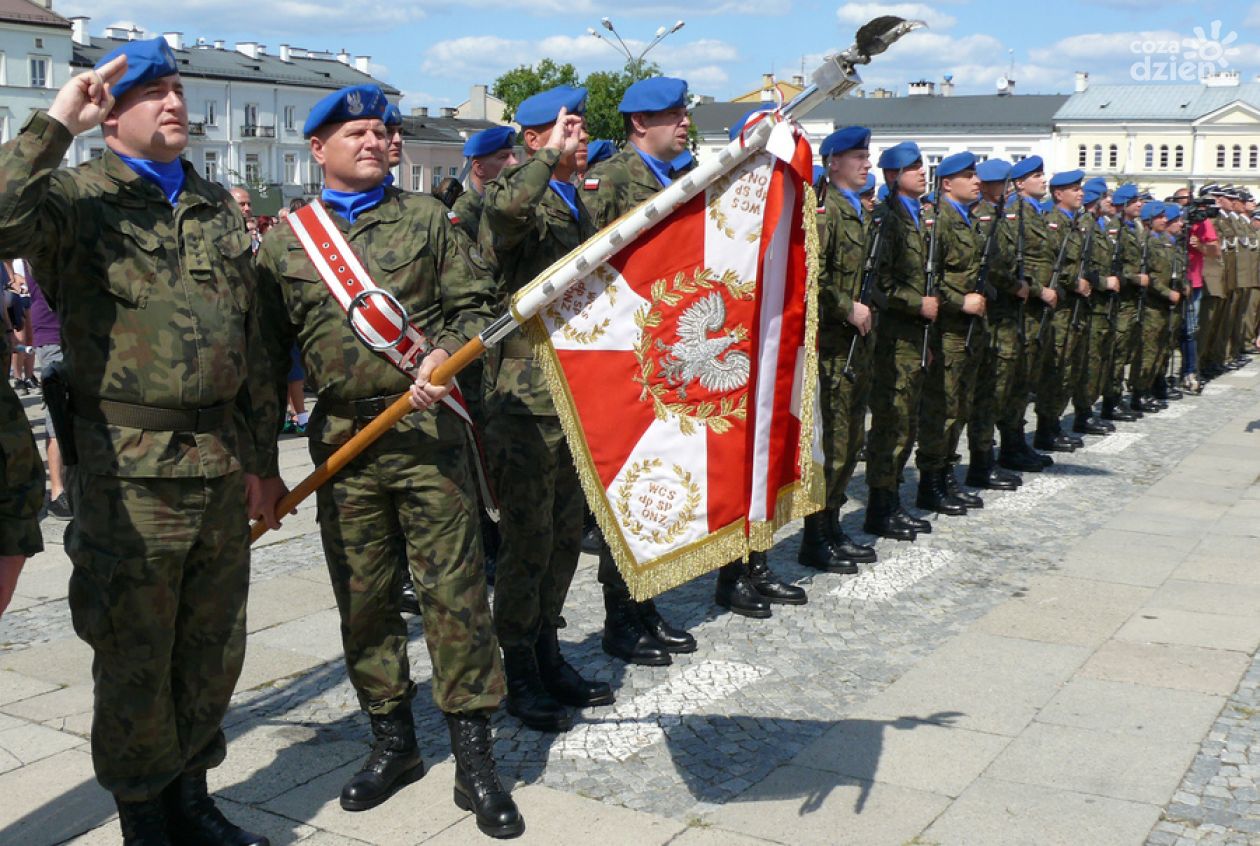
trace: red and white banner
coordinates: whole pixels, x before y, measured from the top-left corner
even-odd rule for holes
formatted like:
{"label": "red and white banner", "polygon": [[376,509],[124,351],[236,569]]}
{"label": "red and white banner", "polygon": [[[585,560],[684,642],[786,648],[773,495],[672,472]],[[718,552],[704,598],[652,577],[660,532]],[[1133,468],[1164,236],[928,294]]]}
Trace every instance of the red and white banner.
{"label": "red and white banner", "polygon": [[809,144],[787,123],[767,149],[752,155],[539,311],[544,354],[554,398],[593,509],[632,593],[639,598],[655,595],[754,550],[768,549],[776,527],[821,507],[821,450],[814,429],[817,381],[811,244],[816,224],[812,207],[802,215],[813,160]]}

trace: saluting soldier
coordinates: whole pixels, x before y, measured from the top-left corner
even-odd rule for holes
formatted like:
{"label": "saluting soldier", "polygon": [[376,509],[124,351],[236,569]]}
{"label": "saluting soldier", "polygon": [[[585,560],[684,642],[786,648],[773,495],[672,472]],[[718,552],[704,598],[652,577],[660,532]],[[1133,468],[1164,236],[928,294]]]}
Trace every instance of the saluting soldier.
{"label": "saluting soldier", "polygon": [[[468,172],[467,187],[454,202],[452,209],[456,218],[455,222],[472,240],[477,241],[482,211],[482,198],[487,185],[499,176],[504,169],[516,165],[518,161],[515,151],[516,131],[512,126],[496,126],[481,131],[469,137],[465,143],[462,152],[468,160]],[[466,378],[460,381],[470,381]]]}
{"label": "saluting soldier", "polygon": [[913,517],[901,507],[898,488],[899,475],[914,445],[918,424],[918,407],[923,378],[921,360],[924,326],[938,317],[939,299],[925,292],[926,238],[919,200],[927,184],[921,151],[916,143],[906,140],[882,152],[878,164],[890,193],[885,203],[873,215],[884,220],[886,242],[877,267],[877,284],[888,305],[881,312],[872,364],[871,429],[867,444],[867,477],[869,496],[864,526],[866,532],[893,539],[914,540],[918,533],[932,531],[930,522]]}
{"label": "saluting soldier", "polygon": [[[1018,376],[1017,370],[1022,352],[1017,329],[1019,304],[1028,291],[1027,284],[1016,278],[1014,260],[1017,234],[1009,219],[1015,217],[1007,208],[1015,202],[1003,196],[1008,187],[1011,164],[999,158],[977,163],[976,172],[980,180],[980,199],[972,211],[975,233],[982,250],[991,230],[995,234],[990,247],[987,282],[989,301],[986,311],[989,339],[976,350],[981,357],[968,429],[970,457],[966,482],[968,486],[998,490],[1012,490],[1023,484],[1020,476],[997,465],[994,454],[995,436],[999,410],[1007,407]],[[1012,460],[1018,467],[1023,467],[1028,460],[1019,452]],[[1041,463],[1037,460],[1030,469],[1040,471]]]}
{"label": "saluting soldier", "polygon": [[1117,242],[1114,253],[1115,258],[1113,272],[1118,276],[1120,283],[1116,313],[1115,339],[1109,360],[1110,374],[1105,374],[1102,414],[1102,419],[1116,421],[1131,421],[1143,416],[1143,412],[1132,403],[1127,407],[1122,403],[1121,396],[1124,387],[1125,369],[1133,355],[1135,347],[1137,314],[1137,303],[1142,291],[1149,283],[1149,275],[1141,272],[1141,241],[1143,233],[1138,224],[1143,201],[1138,197],[1138,189],[1133,184],[1125,184],[1118,187],[1111,197],[1116,211]]}
{"label": "saluting soldier", "polygon": [[[43,550],[42,536],[38,523],[38,515],[43,503],[45,478],[44,467],[21,402],[7,379],[0,379],[0,616],[4,612],[12,598],[18,578],[27,558]],[[14,334],[6,311],[0,318],[4,325],[4,337],[0,341],[0,361],[7,361],[14,342]]]}
{"label": "saluting soldier", "polygon": [[331,93],[314,106],[303,128],[314,160],[323,168],[326,187],[317,203],[289,218],[303,226],[323,226],[324,235],[309,242],[312,251],[337,241],[356,255],[367,276],[353,281],[356,292],[378,284],[404,308],[423,356],[414,372],[372,351],[354,336],[338,296],[337,259],[308,252],[291,227],[276,227],[265,241],[257,259],[268,351],[278,391],[295,340],[319,397],[307,428],[311,457],[317,465],[395,400],[408,393],[418,413],[406,416],[317,492],[318,523],[341,624],[347,669],[374,735],[371,754],[341,790],[341,807],[352,812],[372,808],[424,773],[414,729],[406,627],[399,610],[400,560],[407,560],[422,601],[424,632],[433,667],[432,694],[447,722],[456,763],[455,803],[475,812],[478,828],[494,837],[514,836],[523,830],[523,820],[498,778],[492,756],[489,718],[504,696],[504,682],[482,566],[470,432],[460,415],[443,403],[451,388],[430,383],[432,371],[494,319],[497,303],[490,275],[470,241],[449,222],[446,208],[431,195],[406,193],[386,184],[388,140],[382,120],[387,102],[378,86],[363,84]]}
{"label": "saluting soldier", "polygon": [[[983,508],[982,497],[962,489],[955,476],[955,454],[969,417],[984,348],[987,344],[986,310],[987,297],[974,289],[980,266],[982,244],[973,228],[968,207],[979,197],[980,181],[976,173],[977,157],[966,150],[943,158],[937,165],[939,192],[930,236],[938,241],[935,247],[938,310],[931,338],[931,354],[924,380],[919,411],[917,465],[919,472],[918,506],[945,515],[964,516],[970,508]],[[973,348],[966,347],[970,327]]]}
{"label": "saluting soldier", "polygon": [[[62,324],[72,433],[63,439],[74,518],[67,531],[66,550],[74,565],[68,597],[76,631],[92,648],[95,695],[91,750],[98,780],[117,802],[125,844],[266,844],[266,838],[242,830],[223,817],[206,790],[206,770],[222,762],[226,746],[221,724],[243,662],[249,565],[247,518],[271,514],[275,495],[265,496],[260,476],[276,476],[275,442],[281,409],[260,354],[249,235],[231,197],[219,186],[206,182],[180,156],[188,142],[187,111],[175,56],[162,38],[127,43],[61,88],[48,111],[35,111],[17,137],[0,149],[0,254],[32,257],[46,268],[40,283]],[[72,170],[58,169],[75,136],[99,126],[106,142],[105,154]],[[35,538],[26,536],[17,550],[31,549]]]}
{"label": "saluting soldier", "polygon": [[1044,217],[1052,235],[1051,244],[1056,259],[1051,273],[1058,272],[1052,281],[1063,295],[1050,316],[1042,319],[1047,323],[1039,378],[1036,388],[1037,427],[1033,444],[1034,448],[1049,451],[1062,451],[1065,444],[1073,450],[1085,445],[1081,437],[1062,432],[1061,419],[1070,398],[1079,367],[1079,345],[1083,338],[1083,310],[1088,308],[1088,299],[1092,290],[1088,279],[1078,274],[1085,242],[1078,219],[1083,197],[1084,171],[1074,170],[1055,174],[1048,183],[1054,207]]}
{"label": "saluting soldier", "polygon": [[847,500],[847,487],[853,475],[864,440],[866,410],[870,387],[873,317],[871,306],[859,299],[863,268],[872,228],[869,210],[863,205],[860,195],[870,182],[869,129],[855,126],[839,129],[825,138],[820,147],[827,179],[820,232],[818,323],[820,402],[826,485],[825,510],[806,517],[798,559],[801,564],[826,572],[857,573],[859,563],[873,563],[876,559],[874,548],[853,542],[841,529],[839,511]]}
{"label": "saluting soldier", "polygon": [[[505,339],[486,399],[488,457],[502,513],[495,596],[495,624],[503,651],[508,685],[508,711],[530,727],[543,731],[565,731],[572,727],[572,714],[565,708],[612,704],[614,697],[609,684],[585,680],[562,657],[557,634],[564,604],[579,558],[585,503],[576,469],[541,366],[529,341],[519,334]],[[528,158],[523,163],[509,167],[485,187],[479,237],[481,247],[499,269],[502,306],[508,306],[512,295],[594,233],[594,226],[571,179],[583,166],[588,138],[585,126],[586,89],[560,86],[525,99],[516,112]]]}

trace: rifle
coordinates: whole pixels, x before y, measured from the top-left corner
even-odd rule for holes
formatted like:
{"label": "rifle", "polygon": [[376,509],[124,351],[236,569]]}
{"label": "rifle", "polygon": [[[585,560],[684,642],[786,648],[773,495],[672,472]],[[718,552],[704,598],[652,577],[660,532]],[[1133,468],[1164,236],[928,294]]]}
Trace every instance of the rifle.
{"label": "rifle", "polygon": [[[1024,203],[1022,197],[1016,196],[1018,209],[1017,215],[1016,261],[1015,268],[1016,281],[1020,284],[1025,284],[1025,246]],[[1027,297],[1019,299],[1017,317],[1017,337],[1022,349],[1026,342],[1025,316],[1027,301]]]}
{"label": "rifle", "polygon": [[[1108,291],[1109,301],[1107,318],[1112,337],[1112,341],[1108,349],[1106,364],[1103,371],[1103,385],[1109,384],[1114,363],[1116,340],[1115,334],[1117,329],[1119,295],[1119,291]],[[1124,232],[1122,228],[1118,228],[1110,265],[1110,276],[1122,277],[1121,245]],[[1122,219],[1118,226],[1123,227],[1124,223]]]}
{"label": "rifle", "polygon": [[1188,268],[1190,231],[1184,227],[1173,263],[1170,287],[1179,292],[1181,299],[1181,320],[1180,327],[1172,317],[1178,306],[1170,305],[1169,312],[1168,343],[1169,347],[1167,379],[1175,381],[1174,364],[1174,351],[1177,346],[1177,329],[1184,329],[1188,315],[1189,290],[1185,285],[1184,271]]}
{"label": "rifle", "polygon": [[[886,233],[885,227],[893,212],[890,205],[883,218],[877,219],[873,222],[872,234],[864,259],[862,274],[857,301],[865,305],[870,306],[876,295],[875,281]],[[852,384],[857,380],[853,367],[853,363],[859,338],[865,343],[870,334],[862,335],[855,330],[841,375]]]}
{"label": "rifle", "polygon": [[[1004,179],[1001,197],[997,204],[987,232],[981,256],[981,263],[976,278],[974,289],[975,293],[986,294],[988,287],[988,280],[991,264],[991,257],[997,229],[998,222],[1003,218],[1006,199],[1006,189],[1007,181]],[[969,355],[973,352],[972,342],[974,331],[978,318],[974,315],[969,318],[967,334],[965,340],[965,349]]]}
{"label": "rifle", "polygon": [[[1092,247],[1093,234],[1096,226],[1090,217],[1090,224],[1084,232],[1082,250],[1076,268],[1076,280],[1084,278],[1085,266]],[[1082,327],[1079,317],[1081,307],[1086,298],[1073,293],[1074,298],[1068,333],[1080,332]],[[1058,359],[1058,372],[1062,373],[1066,362],[1068,347],[1068,339],[1065,337]],[[1083,224],[1089,213],[1083,211],[1079,211],[1081,222]]]}
{"label": "rifle", "polygon": [[[929,242],[924,272],[924,298],[935,297],[938,286],[938,276],[937,259],[939,251],[939,222],[941,197],[940,192],[941,181],[938,168],[934,173],[932,184],[932,196],[935,201],[935,215],[929,236]],[[924,319],[924,327],[920,366],[920,370],[926,370],[929,364],[932,321]]]}
{"label": "rifle", "polygon": [[[1062,297],[1066,295],[1059,280],[1061,275],[1072,230],[1069,228],[1064,234],[1058,251],[1049,282],[1049,287]],[[1039,343],[1044,343],[1045,335],[1050,324],[1054,312],[1057,308],[1057,304],[1053,308],[1047,305],[1043,306],[1043,310],[1038,329],[1037,338]]]}
{"label": "rifle", "polygon": [[[1140,289],[1137,311],[1136,326],[1138,334],[1136,355],[1134,361],[1140,369],[1144,353],[1144,334],[1143,330],[1145,317],[1145,313],[1149,284]],[[1139,276],[1148,273],[1149,250],[1152,233],[1148,228],[1143,239],[1139,271]]]}

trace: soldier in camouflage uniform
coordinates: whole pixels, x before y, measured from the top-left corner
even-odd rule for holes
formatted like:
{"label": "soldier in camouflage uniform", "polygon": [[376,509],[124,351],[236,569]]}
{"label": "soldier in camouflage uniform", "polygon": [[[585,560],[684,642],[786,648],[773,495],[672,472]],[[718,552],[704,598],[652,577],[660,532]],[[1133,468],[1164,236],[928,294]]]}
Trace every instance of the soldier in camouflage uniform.
{"label": "soldier in camouflage uniform", "polygon": [[468,160],[467,188],[457,199],[451,208],[457,219],[454,223],[477,242],[482,211],[482,197],[487,185],[499,176],[504,169],[519,164],[515,150],[516,132],[511,126],[496,126],[479,132],[469,137],[463,148],[463,154]]}
{"label": "soldier in camouflage uniform", "polygon": [[982,244],[973,229],[968,207],[979,197],[980,181],[976,173],[977,157],[971,152],[962,152],[943,158],[937,165],[938,190],[935,219],[930,225],[935,247],[938,311],[931,337],[931,358],[924,378],[919,415],[919,444],[915,459],[919,472],[918,507],[948,515],[965,515],[969,508],[983,508],[982,498],[961,488],[955,476],[955,456],[964,427],[969,419],[983,352],[987,344],[986,295],[974,289],[980,268]]}
{"label": "soldier in camouflage uniform", "polygon": [[1140,213],[1149,242],[1145,247],[1150,283],[1146,291],[1144,314],[1140,327],[1142,337],[1138,347],[1141,355],[1135,355],[1131,383],[1134,403],[1142,407],[1153,395],[1156,380],[1163,382],[1161,365],[1168,338],[1169,311],[1180,299],[1180,293],[1172,288],[1172,282],[1175,246],[1166,235],[1168,223],[1165,203],[1147,202]]}
{"label": "soldier in camouflage uniform", "polygon": [[[614,700],[609,684],[584,680],[562,657],[557,636],[563,606],[580,554],[585,504],[577,472],[541,367],[527,338],[517,333],[499,346],[493,384],[486,397],[486,447],[502,515],[495,597],[495,624],[503,651],[508,687],[507,710],[528,726],[543,731],[567,731],[573,719],[565,706],[582,707],[611,704]],[[513,294],[595,232],[592,221],[569,178],[584,165],[587,138],[584,120],[586,89],[561,86],[525,99],[516,111],[528,157],[524,163],[509,167],[485,187],[479,240],[484,254],[499,268],[502,305],[508,308]]]}
{"label": "soldier in camouflage uniform", "polygon": [[864,439],[866,407],[870,383],[870,352],[873,345],[871,308],[859,298],[870,220],[858,193],[865,188],[870,169],[869,129],[848,126],[829,135],[820,146],[828,180],[823,187],[819,264],[818,324],[820,403],[826,482],[825,510],[806,517],[798,561],[803,565],[827,572],[857,573],[857,564],[876,561],[874,548],[854,543],[840,528],[839,510],[847,500],[846,489],[852,477]]}
{"label": "soldier in camouflage uniform", "polygon": [[[266,844],[266,838],[241,830],[224,818],[206,792],[206,770],[222,762],[226,746],[221,724],[244,658],[249,516],[270,516],[276,489],[265,498],[259,476],[276,476],[275,441],[281,409],[258,352],[249,236],[228,192],[203,180],[179,156],[187,143],[187,113],[175,58],[162,38],[129,43],[62,87],[48,111],[35,111],[18,136],[0,149],[0,255],[32,257],[47,269],[40,282],[61,323],[74,434],[62,439],[67,455],[69,493],[75,515],[66,532],[66,550],[74,566],[68,596],[75,630],[92,647],[95,688],[92,752],[98,780],[116,799],[126,844]],[[100,125],[106,142],[105,154],[73,170],[58,169],[75,136]]]}
{"label": "soldier in camouflage uniform", "polygon": [[1083,171],[1075,170],[1056,174],[1048,183],[1055,207],[1044,217],[1052,235],[1052,247],[1055,257],[1052,282],[1061,298],[1051,314],[1043,313],[1043,354],[1036,394],[1037,428],[1033,444],[1036,449],[1062,452],[1064,444],[1073,449],[1084,446],[1081,437],[1064,433],[1061,427],[1061,418],[1070,399],[1081,364],[1080,355],[1092,288],[1085,274],[1088,255],[1082,260],[1085,239],[1081,230],[1080,209],[1083,198]]}
{"label": "soldier in camouflage uniform", "polygon": [[[42,536],[38,524],[38,515],[43,502],[45,478],[44,468],[22,405],[8,380],[0,381],[0,434],[0,616],[4,612],[12,598],[16,583],[26,558],[43,550]],[[4,330],[0,345],[0,360],[7,361],[12,346],[13,332],[6,309],[0,317]]]}
{"label": "soldier in camouflage uniform", "polygon": [[[432,696],[447,720],[456,761],[455,794],[457,806],[475,812],[479,828],[494,837],[515,836],[524,823],[496,774],[490,747],[489,718],[504,694],[503,675],[484,582],[469,428],[449,407],[406,416],[317,492],[318,519],[329,575],[337,602],[348,673],[371,724],[374,740],[370,756],[341,791],[341,806],[350,812],[372,808],[424,773],[413,725],[406,626],[399,612],[400,560],[407,560],[422,600],[424,631],[433,667]],[[436,198],[386,187],[385,96],[378,87],[365,84],[332,93],[315,105],[304,127],[313,159],[323,167],[326,187],[320,198],[372,280],[395,297],[432,346],[412,378],[357,340],[313,262],[289,227],[277,227],[267,236],[257,259],[267,350],[278,391],[292,344],[296,341],[319,398],[307,429],[312,461],[320,465],[365,424],[410,390],[412,406],[421,411],[439,403],[449,389],[429,383],[431,371],[490,323],[497,304],[487,268]]]}
{"label": "soldier in camouflage uniform", "polygon": [[1027,287],[1017,280],[1014,272],[1015,230],[1008,218],[1006,193],[1012,165],[1000,159],[990,159],[977,165],[977,174],[981,181],[981,198],[972,211],[975,234],[982,251],[990,236],[987,278],[989,303],[986,313],[988,340],[978,352],[982,357],[976,379],[975,396],[968,428],[970,456],[965,484],[975,487],[999,490],[1013,490],[1022,484],[1021,477],[998,466],[994,456],[995,434],[998,412],[1010,403],[1009,395],[1016,381],[1021,349],[1016,324],[1021,293],[1027,295]]}
{"label": "soldier in camouflage uniform", "polygon": [[1074,414],[1073,431],[1079,434],[1105,435],[1115,430],[1112,423],[1093,416],[1093,407],[1102,394],[1103,372],[1113,338],[1109,321],[1111,297],[1119,287],[1119,280],[1111,274],[1110,261],[1112,246],[1104,211],[1110,209],[1105,181],[1096,177],[1083,183],[1081,228],[1083,233],[1093,233],[1082,238],[1089,243],[1089,254],[1084,263],[1086,277],[1092,286],[1088,304],[1082,304],[1082,310],[1088,315],[1080,343],[1079,368],[1072,389],[1072,399]]}
{"label": "soldier in camouflage uniform", "polygon": [[[1137,351],[1140,328],[1138,303],[1149,283],[1149,275],[1143,267],[1143,250],[1146,234],[1139,221],[1144,201],[1140,199],[1135,186],[1126,184],[1119,187],[1113,196],[1120,222],[1115,264],[1121,283],[1120,297],[1117,310],[1116,337],[1112,359],[1109,388],[1111,395],[1103,395],[1103,419],[1126,420],[1125,410],[1134,417],[1141,417],[1145,411],[1158,411],[1157,407],[1146,408],[1131,397],[1129,408],[1125,409],[1120,402],[1120,394],[1125,383],[1125,374]],[[1137,371],[1131,369],[1129,373],[1130,387]]]}
{"label": "soldier in camouflage uniform", "polygon": [[872,364],[873,372],[870,401],[872,420],[867,446],[867,477],[869,497],[864,526],[867,532],[884,537],[913,541],[918,532],[931,532],[931,523],[913,517],[901,508],[898,491],[898,476],[914,444],[918,423],[918,404],[924,375],[921,360],[924,327],[937,319],[939,299],[925,293],[926,240],[918,200],[927,187],[921,152],[915,142],[902,142],[882,152],[878,164],[891,194],[873,215],[883,220],[885,243],[877,267],[877,284],[887,306],[881,309]]}

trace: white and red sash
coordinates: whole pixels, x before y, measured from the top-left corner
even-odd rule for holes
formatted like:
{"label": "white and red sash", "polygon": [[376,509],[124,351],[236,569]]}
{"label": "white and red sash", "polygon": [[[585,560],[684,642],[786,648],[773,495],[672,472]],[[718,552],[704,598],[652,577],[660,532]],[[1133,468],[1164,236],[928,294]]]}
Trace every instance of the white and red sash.
{"label": "white and red sash", "polygon": [[[412,379],[432,345],[421,329],[411,323],[395,298],[375,284],[321,202],[315,200],[287,216],[288,223],[328,289],[348,317],[355,334],[374,351]],[[477,456],[477,474],[484,505],[492,518],[497,520],[497,502],[489,485],[481,441],[458,384],[452,380],[451,391],[441,401],[469,427]]]}

